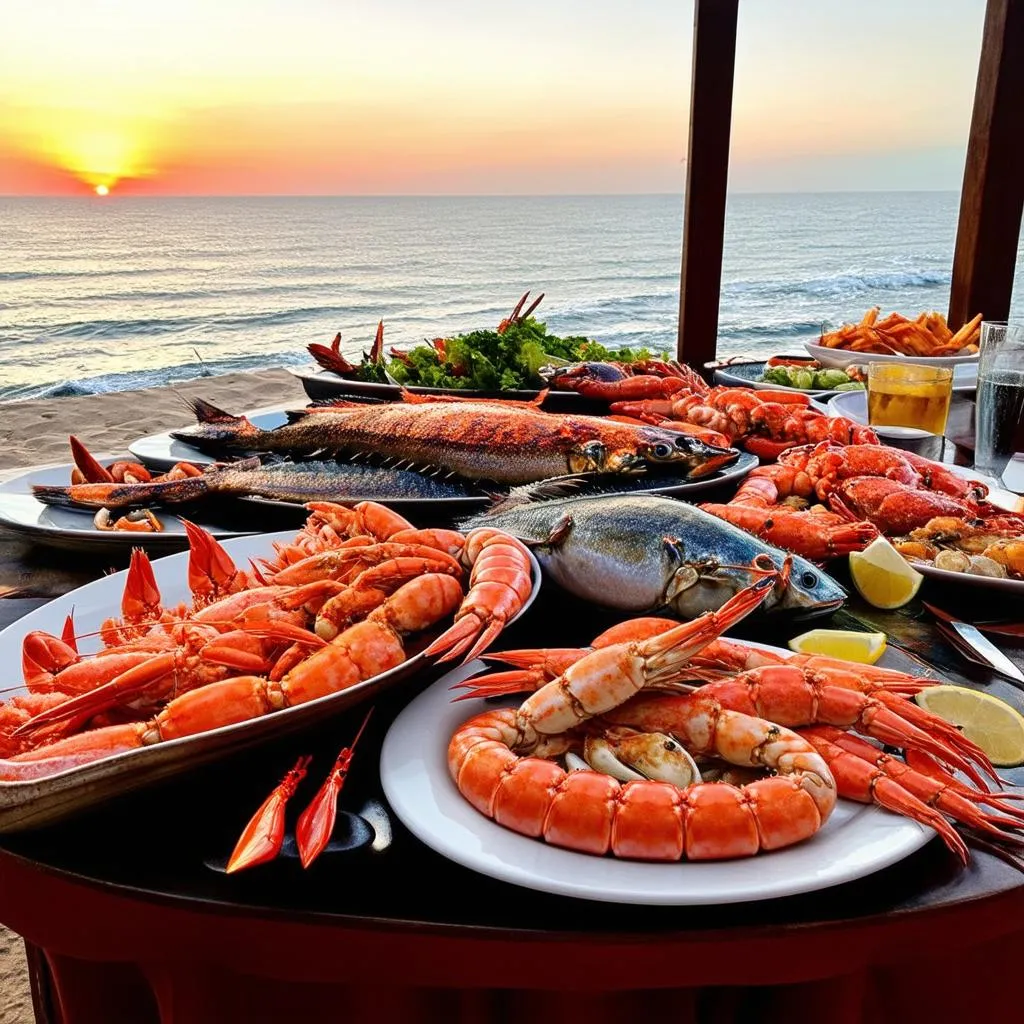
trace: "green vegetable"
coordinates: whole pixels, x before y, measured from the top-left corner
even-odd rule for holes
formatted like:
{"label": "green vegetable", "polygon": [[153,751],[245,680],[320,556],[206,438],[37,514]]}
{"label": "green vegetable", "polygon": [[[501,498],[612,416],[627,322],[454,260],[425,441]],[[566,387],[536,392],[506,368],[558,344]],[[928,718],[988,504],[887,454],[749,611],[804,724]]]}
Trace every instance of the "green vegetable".
{"label": "green vegetable", "polygon": [[833,390],[840,391],[846,391],[865,390],[865,383],[858,381],[851,381],[837,386]]}
{"label": "green vegetable", "polygon": [[819,371],[815,374],[815,387],[826,389],[835,389],[842,385],[850,382],[850,379],[844,370],[832,368]]}
{"label": "green vegetable", "polygon": [[[531,317],[511,325],[501,335],[496,331],[475,331],[444,340],[442,353],[432,345],[416,346],[399,357],[389,359],[386,364],[386,372],[401,384],[443,388],[475,389],[493,391],[537,388],[542,383],[539,373],[540,368],[553,362],[610,361],[626,363],[653,358],[668,358],[663,354],[656,354],[646,349],[611,349],[584,337],[559,337],[549,334],[544,323]],[[385,365],[363,362],[358,369],[356,379],[382,382],[386,380]]]}
{"label": "green vegetable", "polygon": [[809,369],[799,368],[794,367],[791,377],[794,387],[805,390],[811,390],[815,385],[815,372]]}
{"label": "green vegetable", "polygon": [[782,386],[792,386],[787,367],[781,366],[768,369],[764,373],[762,377],[762,381],[776,384]]}

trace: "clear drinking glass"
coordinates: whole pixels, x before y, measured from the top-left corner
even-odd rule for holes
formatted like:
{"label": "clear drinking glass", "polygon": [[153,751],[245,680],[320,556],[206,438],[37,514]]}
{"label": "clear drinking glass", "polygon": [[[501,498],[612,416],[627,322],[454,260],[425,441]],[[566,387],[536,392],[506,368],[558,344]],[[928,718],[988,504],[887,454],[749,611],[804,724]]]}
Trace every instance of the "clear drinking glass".
{"label": "clear drinking glass", "polygon": [[900,362],[869,362],[867,395],[868,421],[871,426],[887,426],[915,428],[934,434],[943,434],[948,415],[952,391],[953,368],[949,366],[930,366]]}
{"label": "clear drinking glass", "polygon": [[982,322],[981,329],[975,420],[975,470],[999,479],[1016,452],[1024,453],[1024,323]]}

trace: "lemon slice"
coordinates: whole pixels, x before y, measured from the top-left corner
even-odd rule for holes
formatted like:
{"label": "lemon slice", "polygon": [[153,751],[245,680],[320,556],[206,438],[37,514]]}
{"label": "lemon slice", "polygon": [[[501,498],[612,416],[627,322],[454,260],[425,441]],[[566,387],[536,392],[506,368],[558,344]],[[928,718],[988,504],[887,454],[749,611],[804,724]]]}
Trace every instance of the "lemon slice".
{"label": "lemon slice", "polygon": [[824,629],[820,628],[808,631],[789,641],[789,646],[793,651],[803,654],[822,655],[833,658],[866,664],[873,664],[880,658],[886,647],[886,637],[884,633]]}
{"label": "lemon slice", "polygon": [[947,684],[924,689],[913,698],[925,709],[962,729],[964,735],[978,745],[988,756],[994,765],[1008,767],[1024,763],[1024,717],[1004,701],[989,694],[958,686]]}
{"label": "lemon slice", "polygon": [[874,607],[882,609],[894,609],[903,606],[917,594],[923,578],[896,550],[884,537],[879,537],[862,552],[854,552],[849,555],[849,568],[854,585],[863,598]]}

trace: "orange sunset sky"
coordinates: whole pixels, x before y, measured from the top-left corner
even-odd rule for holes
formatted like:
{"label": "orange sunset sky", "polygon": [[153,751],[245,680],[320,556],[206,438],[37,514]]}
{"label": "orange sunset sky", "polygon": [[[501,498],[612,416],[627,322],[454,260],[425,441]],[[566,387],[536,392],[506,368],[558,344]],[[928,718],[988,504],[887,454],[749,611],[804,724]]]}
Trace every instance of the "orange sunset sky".
{"label": "orange sunset sky", "polygon": [[[86,195],[101,186],[119,194],[355,194],[680,192],[684,183],[692,6],[678,0],[523,1],[501,5],[463,0],[351,2],[312,0],[5,0],[0,46],[0,194]],[[980,44],[984,0],[859,0],[741,0],[731,173],[732,188],[749,191],[879,188],[959,188]]]}

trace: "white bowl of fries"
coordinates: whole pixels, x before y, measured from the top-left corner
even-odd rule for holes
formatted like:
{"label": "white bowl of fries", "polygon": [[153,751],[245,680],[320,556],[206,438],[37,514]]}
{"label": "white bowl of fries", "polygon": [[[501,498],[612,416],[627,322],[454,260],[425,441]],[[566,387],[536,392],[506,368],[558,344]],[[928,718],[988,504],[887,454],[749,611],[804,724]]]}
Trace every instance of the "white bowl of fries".
{"label": "white bowl of fries", "polygon": [[981,319],[980,313],[954,333],[948,326],[944,316],[938,313],[923,313],[913,320],[896,313],[880,318],[880,309],[874,306],[857,324],[845,324],[837,330],[823,333],[818,342],[804,344],[807,351],[824,366],[843,367],[858,363],[907,361],[942,366],[953,366],[977,361]]}

